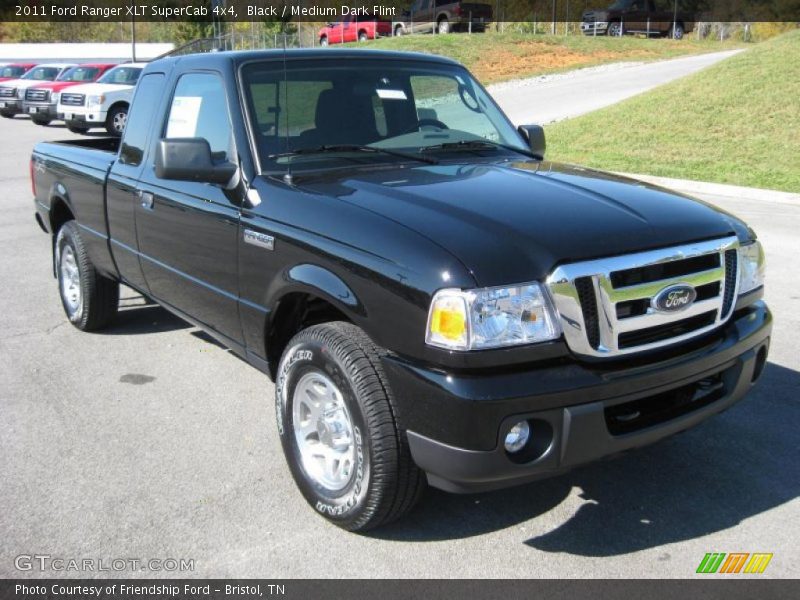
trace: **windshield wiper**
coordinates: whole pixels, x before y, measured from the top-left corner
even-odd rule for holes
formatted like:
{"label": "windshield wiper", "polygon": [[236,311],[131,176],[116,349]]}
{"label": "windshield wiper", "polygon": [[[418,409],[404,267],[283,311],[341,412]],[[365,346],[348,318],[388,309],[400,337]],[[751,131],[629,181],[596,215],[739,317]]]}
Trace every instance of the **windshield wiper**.
{"label": "windshield wiper", "polygon": [[488,140],[462,140],[455,142],[447,142],[423,147],[419,148],[419,152],[423,153],[433,150],[477,150],[489,148],[502,148],[532,158],[543,161],[543,157],[526,150],[510,145]]}
{"label": "windshield wiper", "polygon": [[382,148],[364,145],[353,145],[342,144],[338,145],[322,145],[317,147],[307,148],[302,148],[284,153],[269,155],[268,158],[273,159],[298,155],[327,153],[350,152],[364,152],[389,155],[430,164],[438,164],[438,160],[434,158],[420,155]]}

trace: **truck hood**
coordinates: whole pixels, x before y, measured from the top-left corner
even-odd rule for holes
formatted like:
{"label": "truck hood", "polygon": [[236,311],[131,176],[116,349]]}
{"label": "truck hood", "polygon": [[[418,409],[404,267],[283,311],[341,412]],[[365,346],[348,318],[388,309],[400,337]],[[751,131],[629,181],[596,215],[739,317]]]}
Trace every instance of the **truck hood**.
{"label": "truck hood", "polygon": [[753,234],[740,220],[703,202],[661,188],[608,173],[546,162],[454,163],[384,170],[365,170],[295,178],[295,184],[312,193],[324,194],[366,209],[412,229],[439,244],[461,261],[481,286],[501,285],[545,278],[557,264],[617,255],[733,234],[746,238]]}
{"label": "truck hood", "polygon": [[59,92],[64,89],[78,86],[80,82],[58,81],[43,83],[34,87],[37,89],[49,90],[55,92]]}
{"label": "truck hood", "polygon": [[36,86],[38,87],[52,82],[44,80],[34,80],[14,79],[16,80],[5,81],[0,83],[0,87],[8,87],[18,89],[25,89]]}
{"label": "truck hood", "polygon": [[70,89],[70,93],[75,93],[89,95],[93,95],[108,94],[124,90],[130,91],[134,90],[133,86],[116,84],[86,83],[84,84],[76,85]]}

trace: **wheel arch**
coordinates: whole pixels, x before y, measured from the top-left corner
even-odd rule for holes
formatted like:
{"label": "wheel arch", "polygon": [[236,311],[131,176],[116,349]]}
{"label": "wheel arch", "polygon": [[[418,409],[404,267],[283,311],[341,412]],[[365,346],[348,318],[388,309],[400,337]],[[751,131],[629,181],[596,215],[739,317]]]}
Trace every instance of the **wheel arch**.
{"label": "wheel arch", "polygon": [[323,267],[311,264],[299,264],[287,270],[284,277],[275,278],[281,283],[274,289],[270,290],[268,304],[270,308],[265,325],[264,337],[265,353],[269,367],[269,373],[273,380],[281,356],[290,339],[301,330],[312,325],[334,321],[345,321],[360,325],[366,321],[366,310],[354,291],[338,275]]}

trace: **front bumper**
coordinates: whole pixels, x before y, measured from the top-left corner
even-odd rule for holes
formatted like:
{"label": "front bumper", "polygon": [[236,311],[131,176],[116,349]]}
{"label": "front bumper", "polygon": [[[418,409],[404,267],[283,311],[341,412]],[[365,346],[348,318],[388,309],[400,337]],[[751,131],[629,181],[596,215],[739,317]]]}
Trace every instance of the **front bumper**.
{"label": "front bumper", "polygon": [[[412,457],[434,487],[453,492],[465,493],[500,488],[553,475],[570,468],[659,440],[693,426],[740,401],[760,375],[767,357],[773,317],[762,300],[736,312],[732,320],[712,337],[687,347],[686,351],[649,364],[633,359],[612,366],[577,364],[555,364],[522,372],[475,374],[449,373],[412,364],[395,357],[385,358],[384,365],[397,405],[397,417],[407,433]],[[524,458],[515,460],[506,453],[502,442],[513,423],[528,419],[537,443]]]}
{"label": "front bumper", "polygon": [[608,28],[608,22],[599,21],[595,22],[581,22],[581,30],[584,34],[588,35],[599,34],[605,34]]}
{"label": "front bumper", "polygon": [[49,104],[28,102],[24,101],[22,104],[22,112],[31,116],[31,117],[46,118],[52,120],[57,119],[56,105],[55,103]]}
{"label": "front bumper", "polygon": [[99,110],[89,110],[84,107],[77,107],[73,108],[66,106],[59,105],[57,114],[57,118],[64,121],[69,125],[100,127],[104,125],[106,120],[107,112]]}
{"label": "front bumper", "polygon": [[0,111],[1,111],[7,114],[19,114],[22,110],[22,101],[18,99],[0,99]]}

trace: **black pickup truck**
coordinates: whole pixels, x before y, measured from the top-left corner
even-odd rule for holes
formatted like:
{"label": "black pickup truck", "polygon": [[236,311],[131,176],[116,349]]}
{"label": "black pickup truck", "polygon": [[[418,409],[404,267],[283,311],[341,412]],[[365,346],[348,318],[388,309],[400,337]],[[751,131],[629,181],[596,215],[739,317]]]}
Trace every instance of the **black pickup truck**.
{"label": "black pickup truck", "polygon": [[625,34],[644,34],[648,36],[668,36],[674,39],[682,39],[685,34],[689,33],[694,29],[695,15],[682,9],[679,0],[616,0],[605,9],[591,9],[584,12],[582,16],[581,30],[586,35],[598,35],[621,36]]}
{"label": "black pickup truck", "polygon": [[289,468],[305,498],[321,514],[350,531],[375,527],[409,511],[427,484],[453,492],[474,492],[526,482],[655,441],[695,425],[741,400],[763,371],[770,341],[771,315],[762,298],[765,257],[753,231],[736,217],[688,197],[607,173],[544,161],[544,134],[538,126],[514,127],[469,71],[453,61],[426,55],[343,49],[216,53],[163,59],[148,65],[140,79],[123,137],[37,144],[30,162],[37,222],[50,237],[60,297],[69,322],[86,331],[112,326],[122,283],[204,330],[274,380],[277,423]]}

